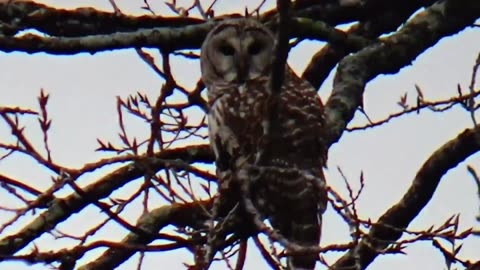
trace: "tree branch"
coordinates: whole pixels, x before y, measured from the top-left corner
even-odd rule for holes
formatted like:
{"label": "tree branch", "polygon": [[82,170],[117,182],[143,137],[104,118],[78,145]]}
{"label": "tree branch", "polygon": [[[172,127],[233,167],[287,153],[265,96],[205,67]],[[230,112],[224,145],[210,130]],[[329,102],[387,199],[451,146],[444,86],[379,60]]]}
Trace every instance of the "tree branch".
{"label": "tree branch", "polygon": [[326,129],[328,133],[326,137],[327,145],[331,145],[339,140],[348,123],[352,119],[357,108],[362,105],[363,94],[366,83],[380,74],[396,73],[403,67],[410,64],[421,53],[438,42],[442,38],[457,33],[473,23],[480,15],[480,2],[472,0],[455,1],[441,1],[418,14],[396,33],[368,47],[353,55],[345,57],[339,64],[334,82],[334,87],[332,93],[325,106]]}
{"label": "tree branch", "polygon": [[132,16],[111,12],[100,11],[93,8],[79,8],[70,10],[53,8],[46,5],[31,1],[16,1],[12,3],[0,3],[0,33],[11,36],[23,30],[32,29],[42,32],[51,36],[72,37],[76,37],[89,35],[110,34],[117,32],[132,32],[141,29],[148,29],[162,27],[179,27],[204,23],[205,20],[187,17],[168,17],[148,15],[138,16]]}
{"label": "tree branch", "polygon": [[274,56],[272,62],[271,87],[272,93],[276,94],[280,93],[282,84],[284,80],[283,75],[285,72],[285,67],[289,51],[289,44],[288,44],[290,33],[290,4],[291,6],[290,0],[277,0],[277,7],[279,18],[277,33]]}
{"label": "tree branch", "polygon": [[[375,40],[381,35],[397,30],[413,13],[422,7],[426,7],[434,3],[436,0],[420,1],[419,0],[406,2],[401,0],[386,1],[370,0],[365,5],[364,9],[369,11],[367,16],[359,15],[361,19],[344,34],[348,37],[361,37],[367,40]],[[361,43],[355,42],[355,46],[349,46],[349,42],[344,44],[332,42],[331,39],[328,39],[330,43],[325,46],[314,55],[307,66],[302,77],[310,82],[314,87],[318,89],[334,67],[347,55],[350,53],[356,52],[368,45],[368,42],[363,42],[363,47]]]}
{"label": "tree branch", "polygon": [[146,170],[153,171],[158,171],[168,165],[167,162],[160,162],[161,160],[170,159],[181,159],[187,162],[200,162],[213,163],[213,156],[208,145],[199,145],[167,150],[157,153],[153,162],[147,157],[139,157],[135,162],[118,169],[111,173],[103,177],[94,183],[83,188],[83,192],[88,195],[88,198],[83,197],[76,193],[62,199],[54,199],[49,205],[48,210],[41,214],[29,224],[17,233],[6,237],[0,241],[0,254],[7,255],[13,254],[23,248],[35,239],[53,228],[61,222],[65,220],[75,213],[77,213],[87,206],[93,201],[97,201],[106,197],[114,191],[133,180],[143,176]]}
{"label": "tree branch", "polygon": [[414,218],[415,218],[431,199],[441,179],[450,169],[454,168],[460,163],[473,154],[480,150],[480,126],[476,126],[475,128],[466,130],[455,138],[445,144],[432,154],[419,170],[410,187],[401,200],[384,213],[372,227],[368,235],[362,239],[359,244],[343,256],[333,265],[331,269],[352,270],[365,269],[383,250],[400,238],[404,230]]}
{"label": "tree branch", "polygon": [[51,54],[75,54],[85,52],[93,54],[101,51],[130,48],[138,48],[142,47],[153,48],[157,48],[165,52],[184,49],[198,49],[209,30],[213,27],[213,23],[205,23],[203,24],[193,25],[176,28],[158,28],[139,30],[132,32],[120,32],[102,35],[96,35],[81,37],[46,37],[33,34],[28,34],[18,37],[0,35],[0,50],[5,52],[22,51],[28,53],[34,53],[43,52]]}
{"label": "tree branch", "polygon": [[[16,51],[23,51],[29,53],[45,52],[52,54],[74,54],[83,52],[92,53],[107,50],[144,47],[159,48],[164,51],[199,48],[203,39],[213,25],[202,20],[188,17],[164,17],[147,15],[141,16],[131,16],[101,11],[90,8],[80,8],[73,10],[57,9],[33,2],[16,2],[9,4],[0,4],[0,34],[0,50],[7,52]],[[311,1],[300,1],[295,3],[291,15],[309,19],[323,20],[323,22],[312,23],[304,20],[296,27],[292,27],[293,37],[306,38],[314,38],[318,40],[327,40],[337,45],[345,40],[347,48],[359,49],[366,41],[359,41],[360,36],[345,38],[343,32],[327,26],[333,24],[358,21],[367,16],[374,16],[375,20],[385,30],[376,32],[375,37],[386,31],[385,25],[392,25],[390,17],[395,15],[400,11],[404,11],[404,16],[393,25],[397,27],[401,22],[422,5],[417,3],[413,5],[396,4],[395,8],[370,0],[366,4],[361,1],[351,1],[347,4],[332,2],[321,4]],[[304,76],[315,86],[319,85],[312,78],[318,77],[318,66],[315,62],[321,63],[317,56],[307,69]],[[262,15],[261,22],[273,22],[279,15],[276,9]],[[49,35],[49,37],[30,34],[22,36],[14,36],[18,31],[34,29]],[[332,62],[333,66],[346,54],[341,54]],[[364,28],[372,30],[371,23],[366,23]],[[384,16],[382,21],[377,16]],[[338,17],[346,17],[339,21]],[[395,28],[389,27],[390,31]]]}
{"label": "tree branch", "polygon": [[[169,225],[174,225],[180,227],[202,227],[202,223],[209,218],[206,212],[212,205],[212,199],[205,201],[201,201],[184,204],[174,204],[161,207],[154,210],[142,216],[138,221],[137,226],[153,235],[158,233],[161,229]],[[79,268],[79,270],[108,269],[114,269],[137,252],[137,250],[117,248],[110,248],[97,259]],[[134,233],[130,233],[121,241],[121,245],[132,246],[146,246],[155,239],[146,235],[139,235]]]}

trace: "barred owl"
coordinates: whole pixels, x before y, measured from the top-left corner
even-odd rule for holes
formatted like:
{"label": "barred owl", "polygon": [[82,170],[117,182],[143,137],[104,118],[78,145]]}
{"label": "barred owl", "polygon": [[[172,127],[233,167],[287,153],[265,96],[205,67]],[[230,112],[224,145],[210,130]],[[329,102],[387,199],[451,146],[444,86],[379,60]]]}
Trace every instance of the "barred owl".
{"label": "barred owl", "polygon": [[[319,245],[321,229],[321,217],[326,207],[326,189],[322,170],[325,162],[325,149],[320,139],[322,130],[322,104],[314,88],[307,82],[301,79],[287,66],[285,71],[283,84],[279,93],[272,94],[270,81],[275,41],[274,34],[258,21],[251,19],[230,19],[222,22],[211,30],[201,47],[201,62],[202,78],[208,90],[209,108],[208,118],[210,143],[216,158],[217,173],[219,180],[219,192],[229,199],[240,200],[241,194],[238,181],[251,181],[248,192],[256,208],[263,218],[268,219],[273,228],[290,242],[303,246]],[[293,254],[287,259],[288,269],[314,269],[318,254]],[[246,177],[240,177],[238,173],[246,168],[257,168],[254,173],[247,170]],[[274,117],[270,116],[272,103],[274,98],[278,98]]]}

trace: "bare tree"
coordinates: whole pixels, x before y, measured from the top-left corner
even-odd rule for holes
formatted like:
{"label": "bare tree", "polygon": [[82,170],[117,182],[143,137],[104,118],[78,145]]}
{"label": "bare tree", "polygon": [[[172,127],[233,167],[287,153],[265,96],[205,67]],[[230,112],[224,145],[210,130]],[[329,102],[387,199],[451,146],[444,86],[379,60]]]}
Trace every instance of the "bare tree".
{"label": "bare tree", "polygon": [[[330,207],[335,210],[351,230],[351,241],[301,250],[289,247],[288,252],[319,252],[319,261],[331,269],[365,269],[380,255],[402,253],[404,248],[417,241],[429,241],[446,259],[447,269],[455,262],[469,269],[479,269],[479,258],[463,258],[458,255],[463,240],[480,235],[478,229],[459,230],[459,217],[454,213],[443,225],[430,227],[420,231],[409,230],[409,225],[429,202],[444,175],[480,149],[480,127],[474,118],[478,108],[477,97],[480,93],[476,80],[480,57],[472,59],[473,69],[468,89],[458,88],[458,94],[441,100],[428,100],[418,86],[415,104],[409,103],[406,94],[399,99],[400,110],[383,119],[372,121],[360,126],[348,126],[357,111],[364,113],[363,100],[366,85],[379,75],[396,73],[442,39],[471,28],[479,28],[475,22],[480,16],[480,2],[476,0],[402,1],[357,0],[345,1],[293,1],[286,12],[264,11],[264,1],[258,1],[258,7],[238,14],[225,14],[215,9],[216,1],[207,5],[197,0],[190,6],[182,6],[173,1],[165,3],[176,16],[168,17],[156,13],[147,0],[141,3],[147,15],[137,16],[125,14],[110,0],[114,13],[88,8],[66,10],[26,1],[0,1],[0,50],[4,52],[46,53],[56,55],[92,54],[109,50],[134,49],[138,55],[164,82],[159,95],[153,98],[139,92],[117,100],[117,115],[120,143],[114,143],[98,134],[98,149],[109,156],[85,164],[79,168],[68,167],[52,158],[49,131],[53,117],[48,112],[49,94],[42,90],[38,98],[39,110],[0,104],[0,118],[11,134],[8,140],[0,140],[0,163],[19,155],[32,158],[38,166],[54,174],[48,189],[38,189],[29,181],[14,178],[0,172],[0,185],[6,195],[0,199],[0,209],[11,217],[0,226],[0,261],[17,261],[48,264],[60,269],[114,269],[137,253],[141,254],[137,269],[142,269],[143,254],[185,249],[192,253],[194,263],[184,266],[188,269],[201,269],[197,262],[202,258],[211,225],[221,219],[224,239],[218,239],[216,259],[225,261],[227,269],[243,269],[248,244],[253,243],[272,269],[281,269],[284,256],[284,246],[268,242],[277,239],[273,230],[253,226],[248,219],[229,218],[229,209],[220,209],[218,216],[212,217],[211,211],[216,191],[216,177],[206,165],[214,163],[206,134],[205,113],[208,109],[203,94],[204,86],[200,79],[193,90],[182,86],[174,76],[170,63],[171,57],[198,58],[197,50],[215,22],[230,17],[253,16],[274,30],[289,34],[289,46],[294,47],[306,39],[327,42],[310,60],[302,76],[318,89],[331,72],[335,72],[333,89],[325,104],[326,131],[323,139],[327,148],[336,143],[347,132],[355,132],[384,125],[391,120],[425,110],[441,113],[459,107],[471,116],[473,127],[467,128],[435,151],[419,169],[408,190],[401,199],[376,220],[360,218],[356,202],[367,182],[360,176],[360,189],[356,192],[347,180],[347,197],[330,187],[329,192]],[[100,209],[104,217],[82,235],[61,231],[56,226],[88,207]],[[26,253],[20,251],[48,233],[58,239],[70,239],[74,245],[60,250],[47,247],[36,247]],[[116,223],[129,232],[122,240],[110,239],[90,240],[109,223]],[[149,135],[143,138],[133,136],[125,123],[128,116],[146,122]],[[26,134],[23,119],[38,119],[38,128],[43,136],[41,145]],[[81,186],[78,181],[96,170],[114,165],[116,169],[100,176],[90,184]],[[141,217],[137,220],[125,218],[125,210],[136,200],[142,201]],[[125,197],[120,198],[112,194],[133,181],[140,183],[139,188]],[[332,251],[342,252],[342,256],[331,265],[322,255]],[[78,262],[85,254],[105,249],[96,260]],[[469,166],[468,171],[480,189],[480,181],[475,166]],[[3,204],[7,199],[22,202],[22,207],[10,209]],[[160,53],[158,58],[145,49],[156,49]],[[151,201],[161,201],[161,207],[152,208]],[[342,24],[351,24],[347,31],[337,27]],[[203,114],[199,117],[192,117],[192,109]],[[72,190],[66,197],[58,194],[67,190]],[[25,216],[31,217],[27,224],[21,222]],[[278,55],[277,60],[284,63],[283,55]],[[0,95],[6,95],[8,90],[1,89]],[[278,0],[278,7],[287,2]]]}

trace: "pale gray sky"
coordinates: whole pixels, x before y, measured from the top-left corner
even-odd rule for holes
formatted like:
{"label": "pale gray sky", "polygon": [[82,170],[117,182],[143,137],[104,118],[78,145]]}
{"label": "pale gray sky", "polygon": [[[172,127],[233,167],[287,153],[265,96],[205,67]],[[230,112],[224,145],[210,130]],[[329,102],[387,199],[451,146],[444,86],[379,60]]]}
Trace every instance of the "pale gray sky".
{"label": "pale gray sky", "polygon": [[[25,108],[37,108],[37,97],[41,88],[50,94],[49,115],[54,120],[50,132],[50,141],[54,159],[67,166],[77,167],[105,156],[94,151],[98,146],[96,138],[118,142],[118,128],[115,104],[117,96],[125,97],[138,91],[145,93],[153,100],[158,94],[163,81],[130,49],[92,55],[54,56],[44,54],[0,53],[0,106],[19,106]],[[344,183],[335,167],[340,166],[353,186],[358,187],[359,173],[364,172],[366,186],[357,208],[362,218],[375,220],[404,194],[422,163],[439,147],[473,124],[468,113],[457,107],[445,113],[433,113],[426,111],[394,120],[384,126],[351,134],[347,133],[330,150],[327,175],[329,184],[346,195]],[[403,93],[408,92],[408,98],[412,105],[415,99],[415,84],[420,85],[427,100],[443,99],[457,94],[457,83],[467,90],[473,64],[480,49],[480,28],[468,29],[457,35],[444,39],[395,75],[381,76],[368,84],[365,97],[365,110],[372,119],[379,119],[402,109],[396,104]],[[479,208],[476,186],[466,170],[467,163],[480,169],[479,156],[475,155],[448,173],[443,179],[432,200],[410,226],[411,230],[422,230],[434,225],[440,225],[451,215],[460,213],[461,229],[480,225],[474,221]],[[418,242],[405,249],[406,255],[388,255],[380,256],[368,269],[444,269],[442,255],[427,242]],[[24,156],[16,155],[0,162],[0,173],[23,180],[27,183],[40,189],[49,188],[51,173]],[[324,216],[322,245],[348,242],[349,230],[330,208]],[[191,255],[182,251],[165,253],[151,253],[146,256],[145,269],[161,264],[164,269],[184,269],[183,262],[191,262]],[[89,207],[60,225],[58,229],[79,234],[103,218],[98,209]],[[199,66],[197,61],[177,59],[172,62],[176,78],[191,89],[199,77]],[[291,51],[289,64],[300,74],[311,55],[324,44],[317,42],[305,42]],[[91,1],[51,0],[42,3],[67,8],[90,6],[105,10],[112,10],[108,1]],[[232,2],[220,0],[215,14],[233,12],[243,13],[244,5],[255,6],[256,0]],[[34,241],[42,251],[72,246],[72,241],[56,240],[47,235]],[[479,259],[480,237],[466,239],[460,258]],[[125,230],[113,223],[90,240],[106,239],[119,240],[126,234]],[[43,139],[38,131],[36,118],[21,120],[27,127],[27,133],[38,147]],[[130,134],[143,137],[149,133],[149,126],[135,118],[128,122]],[[143,1],[121,0],[116,3],[127,14],[142,14],[140,7]],[[247,269],[263,269],[267,267],[254,248],[250,245]],[[22,263],[1,262],[1,270],[50,269],[43,265],[28,266]],[[112,170],[107,168],[81,178],[79,184],[83,186]],[[30,221],[32,216],[26,216],[6,231],[13,234]],[[0,140],[9,142],[10,134],[4,123],[0,121]],[[163,15],[168,12],[163,1],[151,1],[153,8]],[[330,77],[324,84],[320,93],[323,99],[328,97],[332,85]],[[18,202],[4,200],[6,191],[0,190],[0,206],[16,206]],[[140,213],[133,207],[127,210],[126,216],[133,224]],[[118,268],[126,270],[135,269],[138,255]],[[117,192],[118,196],[129,194],[138,181]],[[366,123],[365,117],[358,113],[350,125]],[[99,252],[87,253],[80,263],[85,263],[95,258]],[[326,254],[328,262],[334,262],[341,254]],[[214,269],[227,269],[223,263],[214,264]],[[1,213],[0,224],[10,216]],[[59,192],[60,196],[67,195],[70,191]],[[267,7],[273,6],[273,1],[268,1]],[[191,1],[176,1],[180,4]],[[22,252],[31,250],[31,245]],[[318,269],[326,268],[317,264]],[[190,115],[196,119],[200,115]]]}

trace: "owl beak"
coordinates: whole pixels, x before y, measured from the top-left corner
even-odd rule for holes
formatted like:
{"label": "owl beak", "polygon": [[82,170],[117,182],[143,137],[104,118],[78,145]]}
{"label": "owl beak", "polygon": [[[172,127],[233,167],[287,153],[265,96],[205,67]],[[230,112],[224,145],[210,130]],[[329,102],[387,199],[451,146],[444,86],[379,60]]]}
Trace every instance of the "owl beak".
{"label": "owl beak", "polygon": [[235,62],[237,73],[237,78],[238,82],[242,84],[246,82],[248,69],[248,65],[247,60],[237,56],[236,58],[235,56]]}

